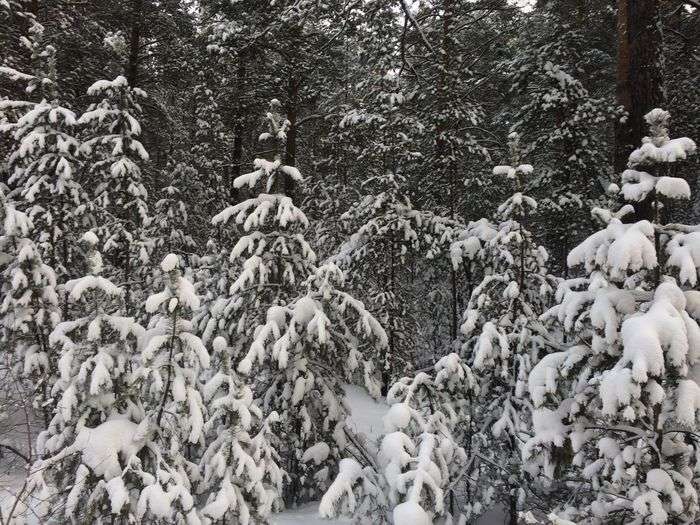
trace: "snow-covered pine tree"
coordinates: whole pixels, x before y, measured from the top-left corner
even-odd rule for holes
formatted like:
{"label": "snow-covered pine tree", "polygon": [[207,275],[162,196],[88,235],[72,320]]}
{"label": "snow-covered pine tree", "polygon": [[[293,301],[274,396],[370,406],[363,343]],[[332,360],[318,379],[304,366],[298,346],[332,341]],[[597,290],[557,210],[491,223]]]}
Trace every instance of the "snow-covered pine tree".
{"label": "snow-covered pine tree", "polygon": [[330,518],[340,515],[352,515],[356,523],[390,523],[406,525],[423,525],[439,520],[466,519],[473,510],[469,507],[464,516],[454,501],[460,492],[459,485],[466,472],[467,454],[455,434],[460,432],[459,427],[470,424],[472,398],[480,390],[470,369],[457,354],[452,353],[440,359],[434,366],[434,375],[421,371],[413,377],[404,377],[392,386],[387,399],[392,404],[384,420],[386,433],[380,440],[378,454],[370,448],[365,449],[361,457],[364,465],[354,458],[343,459],[339,465],[339,473],[323,497],[319,510],[322,516]]}
{"label": "snow-covered pine tree", "polygon": [[101,97],[100,101],[92,104],[79,120],[87,136],[81,147],[81,153],[88,161],[91,175],[99,181],[94,190],[95,198],[101,209],[100,225],[98,236],[105,239],[104,250],[111,260],[111,268],[115,273],[114,280],[125,289],[125,301],[127,314],[134,314],[133,283],[137,270],[135,262],[140,261],[144,264],[148,261],[148,250],[144,243],[144,229],[150,222],[147,201],[148,197],[139,164],[148,160],[148,154],[138,138],[141,134],[141,127],[138,121],[141,112],[140,99],[147,97],[143,90],[129,85],[125,77],[119,76],[112,80],[99,80],[90,86],[87,93],[92,97]]}
{"label": "snow-covered pine tree", "polygon": [[235,265],[236,277],[230,286],[228,297],[214,305],[210,315],[201,320],[207,324],[199,328],[210,337],[223,334],[229,341],[234,352],[233,363],[236,367],[242,352],[247,351],[254,338],[254,330],[265,323],[268,307],[287,304],[297,295],[299,286],[313,272],[316,259],[314,252],[302,234],[308,226],[308,219],[284,192],[286,176],[298,182],[302,177],[295,167],[283,165],[281,153],[289,123],[279,112],[279,102],[274,99],[266,116],[268,129],[259,139],[273,143],[273,161],[260,158],[254,160],[255,171],[240,176],[233,181],[236,188],[255,188],[261,181],[265,189],[263,193],[225,209],[212,219],[212,225],[223,226],[231,222],[243,232],[230,252],[231,265]]}
{"label": "snow-covered pine tree", "polygon": [[416,319],[402,295],[411,280],[406,274],[410,272],[409,260],[414,260],[432,249],[445,228],[445,220],[429,212],[415,209],[403,188],[405,180],[401,174],[388,171],[368,179],[363,184],[365,195],[340,217],[351,235],[332,259],[340,265],[352,276],[353,286],[370,305],[371,310],[388,333],[389,344],[375,359],[377,368],[381,374],[383,394],[387,391],[392,382],[414,365],[418,357],[415,351]]}
{"label": "snow-covered pine tree", "polygon": [[70,305],[74,311],[73,320],[60,322],[49,336],[49,345],[60,350],[58,365],[59,374],[53,385],[52,395],[58,399],[54,416],[46,429],[39,435],[37,449],[42,456],[52,458],[40,464],[36,475],[40,476],[52,495],[48,501],[54,519],[86,522],[104,519],[113,514],[125,517],[129,515],[129,506],[124,507],[125,501],[114,503],[115,484],[124,485],[119,481],[110,481],[117,471],[108,473],[91,458],[85,456],[84,443],[89,435],[107,421],[126,421],[141,416],[140,403],[129,383],[129,375],[139,341],[144,334],[144,329],[131,318],[120,316],[124,291],[102,276],[102,258],[96,247],[99,241],[94,233],[88,232],[81,237],[86,249],[87,272],[85,276],[69,281],[64,285]]}
{"label": "snow-covered pine tree", "polygon": [[651,133],[629,157],[629,169],[622,174],[622,197],[636,203],[649,197],[652,201],[653,219],[624,224],[620,218],[633,211],[629,203],[616,213],[595,208],[592,213],[607,226],[590,236],[570,252],[567,263],[572,267],[583,265],[586,275],[562,282],[557,293],[559,303],[543,316],[558,321],[563,330],[571,336],[568,344],[543,358],[531,371],[528,386],[535,408],[533,415],[534,432],[522,451],[530,471],[552,480],[572,478],[568,488],[576,495],[558,508],[564,518],[587,523],[692,523],[700,516],[696,473],[698,466],[697,418],[700,407],[700,337],[698,292],[692,289],[697,281],[700,247],[694,227],[661,223],[662,212],[677,199],[689,199],[690,189],[686,181],[670,175],[671,166],[695,152],[696,146],[689,138],[668,138],[669,113],[656,108],[646,115]]}
{"label": "snow-covered pine tree", "polygon": [[[609,164],[610,148],[606,139],[606,127],[624,117],[605,87],[609,80],[589,73],[598,70],[611,58],[606,47],[594,42],[580,23],[571,22],[579,16],[563,2],[553,1],[543,9],[536,9],[526,22],[534,31],[518,35],[513,54],[502,64],[514,103],[514,113],[506,109],[499,112],[504,124],[524,136],[524,155],[539,168],[529,184],[529,194],[538,200],[538,224],[533,229],[548,247],[555,266],[565,268],[564,262],[567,252],[593,227],[587,211],[593,206],[603,205],[607,183],[614,175]],[[608,5],[597,2],[590,6],[590,27],[609,17]],[[568,220],[559,220],[564,215]]]}
{"label": "snow-covered pine tree", "polygon": [[170,167],[170,171],[168,183],[161,191],[162,195],[155,205],[155,212],[152,223],[153,231],[149,236],[153,243],[152,249],[156,257],[160,258],[169,253],[183,254],[187,263],[191,253],[197,248],[196,242],[188,232],[188,213],[187,206],[182,199],[182,188],[186,186],[196,178],[196,170],[184,163],[177,163]]}
{"label": "snow-covered pine tree", "polygon": [[182,275],[178,255],[168,253],[161,262],[161,269],[166,278],[164,290],[147,297],[145,311],[153,315],[146,336],[148,341],[142,350],[140,364],[134,372],[134,381],[140,388],[140,398],[144,406],[145,416],[152,437],[148,444],[147,454],[142,458],[143,482],[135,514],[137,519],[151,523],[199,523],[199,518],[194,499],[196,484],[200,479],[198,461],[193,452],[205,447],[204,424],[207,413],[202,397],[199,381],[201,370],[209,368],[210,356],[200,338],[193,333],[191,321],[187,318],[199,307],[199,299],[191,282]]}
{"label": "snow-covered pine tree", "polygon": [[215,523],[221,520],[228,522],[252,523],[265,522],[272,511],[280,509],[285,472],[278,466],[278,454],[272,443],[274,432],[272,426],[277,423],[278,417],[275,411],[264,417],[254,398],[253,390],[243,382],[234,369],[231,360],[233,353],[222,336],[213,340],[213,367],[216,371],[203,387],[203,400],[209,406],[210,415],[204,426],[208,446],[201,459],[201,469],[203,477],[201,488],[205,501],[201,512],[204,519]]}
{"label": "snow-covered pine tree", "polygon": [[9,133],[14,144],[7,161],[10,174],[8,184],[17,203],[23,207],[34,224],[33,235],[44,259],[50,263],[61,282],[66,280],[74,268],[72,249],[76,244],[75,233],[93,225],[90,202],[78,179],[80,167],[78,156],[79,140],[72,134],[77,122],[75,113],[61,105],[56,78],[56,49],[45,43],[44,26],[32,21],[28,37],[22,40],[31,53],[32,71],[29,75],[7,67],[0,68],[0,74],[27,85],[26,93],[40,101],[18,100],[0,100],[0,112],[9,110],[18,116],[17,120],[0,124],[0,133]]}
{"label": "snow-covered pine tree", "polygon": [[[285,454],[281,462],[291,479],[285,498],[287,502],[307,501],[320,494],[341,449],[345,446],[344,424],[347,411],[342,400],[341,380],[349,380],[355,372],[362,374],[369,390],[376,391],[374,371],[366,356],[366,350],[386,346],[386,333],[361,303],[343,291],[345,275],[336,265],[330,265],[315,269],[315,253],[302,235],[309,221],[284,192],[292,184],[284,180],[302,181],[298,169],[282,164],[280,153],[289,123],[278,111],[280,103],[273,101],[267,116],[268,130],[260,139],[274,142],[276,146],[273,160],[255,159],[255,171],[241,176],[234,181],[234,187],[255,187],[262,179],[267,192],[225,209],[213,219],[213,224],[224,224],[233,218],[245,233],[231,251],[231,261],[239,261],[240,272],[230,288],[230,296],[221,308],[220,322],[214,315],[208,324],[215,323],[226,332],[232,344],[232,361],[239,371],[249,374],[257,364],[263,413],[277,412],[287,435],[284,441]],[[347,365],[338,371],[327,364],[341,361]]]}
{"label": "snow-covered pine tree", "polygon": [[2,300],[0,310],[3,346],[7,353],[8,363],[16,370],[16,375],[26,377],[34,389],[35,394],[34,405],[43,414],[44,424],[48,425],[52,412],[51,379],[55,374],[57,357],[49,343],[49,335],[61,318],[58,300],[56,277],[54,270],[42,260],[39,250],[30,238],[33,226],[31,219],[0,193],[2,228],[0,243],[2,277],[1,283]]}
{"label": "snow-covered pine tree", "polygon": [[547,252],[535,243],[526,223],[537,208],[536,201],[524,193],[525,178],[532,175],[532,165],[521,164],[519,137],[513,132],[508,138],[512,165],[496,166],[492,171],[513,181],[515,192],[497,209],[497,224],[487,230],[494,233],[487,239],[476,237],[475,245],[484,244],[479,253],[483,258],[483,279],[474,289],[464,314],[461,330],[464,337],[462,353],[471,365],[481,389],[475,408],[476,426],[481,431],[469,437],[483,471],[477,476],[482,484],[485,478],[497,494],[495,498],[509,508],[511,524],[517,522],[518,508],[524,498],[526,486],[521,468],[520,442],[526,438],[530,423],[528,415],[527,378],[533,364],[541,358],[544,348],[538,317],[546,310],[554,288],[554,281],[547,271]]}
{"label": "snow-covered pine tree", "polygon": [[[363,304],[344,291],[345,275],[335,264],[326,264],[316,269],[306,282],[307,290],[285,306],[275,306],[268,309],[266,322],[255,330],[255,338],[247,354],[239,363],[239,370],[248,375],[256,362],[265,367],[266,379],[262,393],[263,409],[268,413],[273,411],[279,414],[281,424],[286,430],[284,449],[280,448],[290,480],[285,500],[295,503],[312,500],[321,495],[328,486],[330,476],[346,447],[356,445],[345,427],[348,410],[344,402],[343,383],[355,380],[359,375],[367,390],[374,396],[379,395],[379,386],[371,358],[372,353],[385,347],[388,343],[385,331]],[[343,363],[343,367],[335,367],[332,363]]]}

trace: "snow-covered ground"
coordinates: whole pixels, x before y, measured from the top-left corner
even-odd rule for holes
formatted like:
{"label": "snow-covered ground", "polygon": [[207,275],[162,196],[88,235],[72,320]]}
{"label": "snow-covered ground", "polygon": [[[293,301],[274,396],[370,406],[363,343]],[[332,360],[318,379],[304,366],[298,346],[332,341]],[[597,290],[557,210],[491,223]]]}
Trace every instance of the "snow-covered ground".
{"label": "snow-covered ground", "polygon": [[276,515],[272,518],[272,525],[331,525],[350,524],[351,520],[329,520],[320,518],[318,512],[318,503],[311,503],[300,507],[296,509],[290,509]]}

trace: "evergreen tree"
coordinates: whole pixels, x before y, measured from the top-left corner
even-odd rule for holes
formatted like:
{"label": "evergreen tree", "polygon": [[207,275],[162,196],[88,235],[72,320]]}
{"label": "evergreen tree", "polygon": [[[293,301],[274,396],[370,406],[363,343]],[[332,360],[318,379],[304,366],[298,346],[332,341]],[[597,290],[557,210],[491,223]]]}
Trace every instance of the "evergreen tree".
{"label": "evergreen tree", "polygon": [[472,397],[479,389],[473,373],[454,352],[440,359],[434,367],[434,377],[422,371],[412,377],[404,377],[393,385],[386,400],[392,404],[384,420],[386,433],[381,438],[378,453],[369,449],[364,452],[365,466],[356,459],[347,457],[340,462],[338,475],[323,497],[319,510],[323,517],[351,514],[357,523],[401,523],[419,525],[438,519],[465,519],[454,506],[458,483],[463,476],[467,465],[467,455],[455,436],[458,427],[469,422],[469,406]]}
{"label": "evergreen tree", "polygon": [[124,287],[127,313],[133,313],[134,305],[132,288],[137,272],[135,261],[148,262],[148,251],[144,244],[144,229],[150,221],[147,199],[148,195],[143,180],[139,163],[149,160],[148,154],[138,138],[142,131],[138,119],[141,112],[140,100],[147,96],[141,89],[130,86],[124,76],[118,76],[113,81],[99,80],[88,89],[88,96],[103,98],[98,102],[92,104],[80,118],[79,123],[87,128],[88,137],[81,146],[81,153],[90,160],[90,174],[100,181],[93,191],[101,210],[99,236],[105,239],[104,250],[112,259],[111,267],[116,271],[115,280]]}
{"label": "evergreen tree", "polygon": [[194,169],[182,163],[177,163],[172,169],[168,183],[162,190],[162,198],[155,203],[155,212],[152,223],[153,231],[151,237],[153,244],[152,249],[157,256],[174,252],[183,254],[187,260],[192,252],[197,248],[197,244],[191,235],[187,232],[189,219],[188,208],[182,198],[182,188],[186,186],[188,182],[192,180],[197,173]]}
{"label": "evergreen tree", "polygon": [[2,124],[0,131],[11,135],[14,145],[7,159],[9,174],[8,184],[21,203],[34,224],[35,241],[42,251],[42,255],[54,268],[60,280],[64,281],[71,273],[73,258],[72,248],[75,244],[74,233],[92,224],[89,200],[79,181],[80,164],[78,158],[80,142],[72,133],[77,122],[74,112],[61,105],[57,85],[55,55],[55,47],[44,43],[44,27],[35,22],[30,28],[30,38],[25,39],[25,44],[31,52],[32,72],[28,74],[6,67],[0,71],[13,79],[27,84],[26,92],[36,98],[39,102],[24,100],[0,100],[0,110],[15,110],[19,117],[16,121]]}
{"label": "evergreen tree", "polygon": [[[98,240],[94,233],[88,232],[81,238],[86,247],[87,275],[67,282],[65,286],[72,309],[77,312],[73,320],[59,323],[50,335],[49,342],[54,348],[61,348],[58,363],[58,375],[53,386],[53,394],[58,400],[55,414],[45,431],[38,438],[38,449],[41,454],[51,458],[38,467],[43,484],[48,484],[55,495],[50,500],[52,513],[58,508],[65,519],[74,520],[100,519],[111,514],[127,515],[120,505],[111,502],[113,480],[109,486],[110,474],[89,457],[87,437],[104,423],[110,421],[125,421],[141,414],[140,404],[130,386],[129,375],[136,351],[136,343],[144,334],[144,330],[134,320],[120,315],[123,291],[101,275],[103,268],[101,255],[96,249]],[[79,459],[71,451],[83,451]]]}
{"label": "evergreen tree", "polygon": [[[238,189],[247,186],[253,189],[262,179],[266,192],[225,209],[212,219],[212,224],[222,226],[232,222],[244,232],[230,252],[231,263],[235,265],[235,278],[231,284],[225,301],[219,302],[203,330],[208,334],[225,334],[233,346],[234,356],[239,356],[253,341],[255,329],[266,321],[267,307],[286,304],[296,296],[298,287],[313,270],[316,259],[314,252],[302,234],[308,223],[306,216],[295,206],[290,198],[282,193],[286,186],[285,178],[290,177],[297,181],[302,180],[298,169],[283,164],[280,151],[285,140],[288,123],[277,111],[280,105],[274,100],[267,118],[269,131],[261,135],[262,140],[271,141],[273,146],[273,161],[258,157],[254,162],[255,171],[242,175],[233,182]],[[238,357],[234,357],[234,366],[238,365]]]}
{"label": "evergreen tree", "polygon": [[203,400],[210,408],[210,415],[204,426],[208,439],[208,446],[202,457],[203,486],[206,502],[201,514],[214,522],[221,520],[236,520],[242,523],[266,521],[272,511],[280,508],[285,472],[278,466],[279,456],[272,443],[278,416],[275,411],[264,417],[254,398],[253,392],[238,376],[231,363],[232,353],[222,336],[213,341],[215,373],[203,387]]}
{"label": "evergreen tree", "polygon": [[[688,138],[670,139],[668,135],[669,113],[657,108],[646,115],[651,135],[630,155],[629,168],[622,175],[621,195],[628,201],[639,202],[651,195],[656,220],[624,223],[618,218],[632,212],[631,204],[614,214],[605,210],[593,211],[608,226],[587,238],[568,255],[569,266],[584,265],[586,276],[563,281],[557,294],[560,303],[546,314],[574,336],[561,350],[545,357],[531,372],[528,386],[536,409],[533,414],[534,432],[522,451],[531,472],[555,481],[568,473],[578,478],[576,496],[562,511],[564,517],[598,524],[613,519],[641,523],[694,522],[698,515],[698,488],[692,471],[696,468],[697,444],[691,437],[697,426],[697,380],[695,373],[700,333],[697,320],[696,292],[681,289],[697,277],[692,252],[696,249],[692,234],[682,225],[662,224],[662,210],[675,200],[691,197],[687,181],[662,174],[665,167],[695,152],[695,144]],[[571,465],[562,462],[562,449],[572,451]],[[679,282],[672,278],[679,268]]]}
{"label": "evergreen tree", "polygon": [[[344,449],[349,446],[345,423],[348,413],[344,401],[343,382],[350,382],[359,374],[362,382],[371,394],[378,395],[379,387],[370,357],[374,351],[383,349],[388,343],[386,334],[376,319],[367,311],[362,303],[343,290],[345,275],[337,266],[330,264],[319,267],[306,282],[307,291],[286,305],[272,307],[267,311],[267,322],[256,329],[254,342],[237,368],[248,375],[256,361],[265,367],[268,376],[261,394],[264,410],[277,412],[286,431],[284,460],[290,479],[286,500],[295,503],[311,500],[327,488],[331,473]],[[339,371],[330,363],[344,363]]]}
{"label": "evergreen tree", "polygon": [[195,502],[196,486],[200,478],[198,464],[193,452],[205,446],[204,424],[207,413],[202,397],[199,379],[202,370],[210,367],[210,357],[200,338],[193,333],[189,315],[199,307],[199,299],[191,282],[181,274],[179,257],[168,253],[161,263],[161,269],[166,277],[165,287],[162,291],[148,297],[144,310],[153,315],[146,336],[148,341],[141,352],[140,366],[134,371],[134,379],[138,386],[150,432],[153,436],[149,444],[147,457],[142,460],[143,483],[136,510],[137,520],[145,520],[150,523],[197,523],[199,519]]}
{"label": "evergreen tree", "polygon": [[[513,181],[516,192],[497,209],[498,224],[492,228],[493,234],[479,254],[483,257],[484,277],[474,289],[465,312],[461,329],[465,339],[462,350],[473,369],[482,390],[476,402],[477,427],[486,434],[470,436],[485,459],[480,477],[488,476],[492,487],[500,494],[500,500],[508,502],[511,523],[517,523],[518,504],[524,500],[526,483],[521,468],[520,443],[527,435],[529,425],[526,392],[527,376],[533,364],[539,360],[544,349],[544,342],[536,319],[546,310],[554,281],[546,270],[547,252],[541,247],[536,245],[525,224],[538,207],[533,198],[523,194],[524,179],[533,173],[532,165],[520,164],[520,148],[517,134],[510,134],[509,139],[512,165],[494,167],[494,174],[504,176]],[[502,445],[494,449],[492,436]]]}
{"label": "evergreen tree", "polygon": [[43,413],[44,424],[48,425],[53,401],[50,394],[52,386],[51,380],[56,370],[57,357],[49,342],[49,335],[61,318],[58,300],[56,274],[50,266],[44,263],[38,249],[30,237],[33,227],[31,219],[2,196],[2,236],[0,240],[0,249],[3,255],[2,274],[2,302],[0,306],[2,321],[3,347],[7,353],[10,365],[28,379],[35,392],[34,406]]}

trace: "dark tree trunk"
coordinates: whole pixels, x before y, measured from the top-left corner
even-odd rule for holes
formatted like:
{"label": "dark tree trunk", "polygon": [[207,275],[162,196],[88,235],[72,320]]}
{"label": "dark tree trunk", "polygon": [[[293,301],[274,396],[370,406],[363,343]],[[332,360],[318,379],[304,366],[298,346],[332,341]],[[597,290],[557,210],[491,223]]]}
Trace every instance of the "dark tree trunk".
{"label": "dark tree trunk", "polygon": [[[661,22],[659,16],[659,0],[618,0],[618,59],[617,82],[617,101],[624,107],[628,114],[626,122],[618,124],[616,131],[615,166],[618,173],[625,169],[629,153],[640,144],[647,131],[647,127],[644,117],[650,110],[664,105],[665,99],[663,86]],[[654,213],[652,203],[653,197],[649,196],[646,200],[635,205],[635,216],[629,220],[653,219]]]}
{"label": "dark tree trunk", "polygon": [[[630,59],[628,6],[630,0],[617,0],[618,15],[617,22],[617,74],[616,95],[617,103],[629,112],[632,106],[631,91],[629,80],[630,68]],[[625,169],[629,152],[629,146],[632,142],[630,134],[629,122],[623,122],[617,121],[615,128],[615,169],[618,174]]]}
{"label": "dark tree trunk", "polygon": [[632,149],[640,144],[647,131],[644,115],[652,109],[664,104],[662,61],[662,36],[659,15],[659,0],[618,0],[618,56],[617,79],[617,101],[629,114],[627,122],[619,124],[616,135],[616,168],[619,172],[625,168],[628,156]]}
{"label": "dark tree trunk", "polygon": [[246,80],[246,67],[245,58],[240,56],[236,76],[236,112],[234,130],[234,136],[232,162],[232,169],[230,175],[230,196],[232,203],[237,203],[240,197],[238,189],[234,188],[233,182],[241,173],[243,145],[243,133],[244,135],[243,120],[244,112],[243,103]]}
{"label": "dark tree trunk", "polygon": [[138,81],[139,57],[141,34],[141,28],[143,4],[143,0],[133,0],[133,4],[130,39],[129,44],[129,52],[128,61],[126,69],[127,80],[130,86],[136,86]]}
{"label": "dark tree trunk", "polygon": [[[289,80],[288,87],[288,95],[287,118],[290,123],[285,146],[285,164],[289,166],[296,166],[297,127],[300,81],[292,76]],[[295,181],[288,176],[284,179],[284,193],[293,198],[295,189]]]}

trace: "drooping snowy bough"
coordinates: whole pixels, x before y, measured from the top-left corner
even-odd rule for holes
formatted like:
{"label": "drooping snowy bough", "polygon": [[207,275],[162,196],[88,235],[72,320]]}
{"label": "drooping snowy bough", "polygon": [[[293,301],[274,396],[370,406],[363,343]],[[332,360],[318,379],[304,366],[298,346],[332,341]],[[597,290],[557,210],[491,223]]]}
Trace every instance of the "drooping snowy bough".
{"label": "drooping snowy bough", "polygon": [[340,462],[338,475],[323,497],[319,510],[323,517],[331,518],[340,515],[351,515],[358,524],[389,523],[409,525],[428,525],[439,519],[449,520],[466,518],[454,504],[454,494],[467,470],[467,454],[460,444],[460,427],[470,424],[470,402],[479,391],[474,374],[454,352],[442,358],[435,365],[433,375],[423,372],[401,379],[391,387],[387,400],[392,404],[384,420],[385,434],[380,438],[378,450],[368,447],[359,458],[346,458]]}

